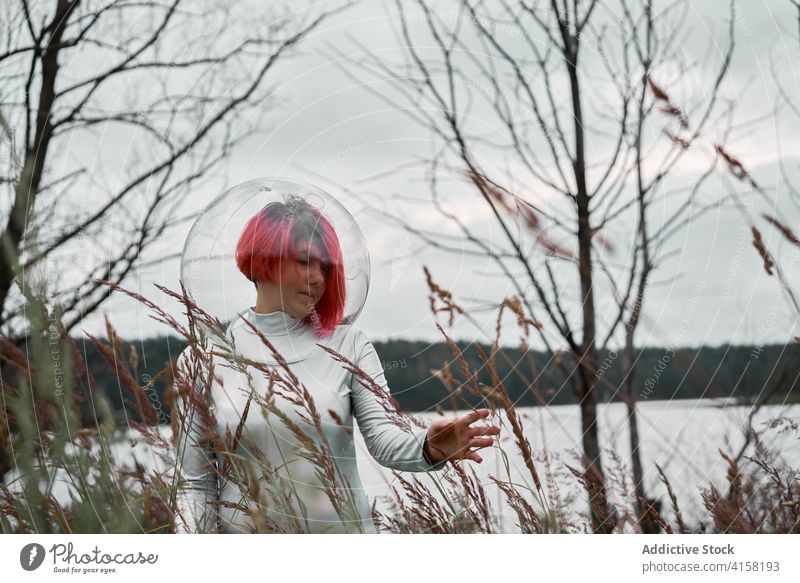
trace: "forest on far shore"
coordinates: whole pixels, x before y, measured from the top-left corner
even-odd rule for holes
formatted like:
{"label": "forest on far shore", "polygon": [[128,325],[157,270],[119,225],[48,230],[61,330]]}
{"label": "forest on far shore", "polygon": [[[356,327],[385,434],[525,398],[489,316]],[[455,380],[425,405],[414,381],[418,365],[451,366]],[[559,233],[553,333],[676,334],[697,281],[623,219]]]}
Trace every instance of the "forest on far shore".
{"label": "forest on far shore", "polygon": [[[800,396],[797,383],[800,372],[800,344],[793,343],[784,345],[699,347],[676,349],[650,347],[635,349],[638,356],[636,384],[638,401],[709,398],[740,404],[796,402]],[[373,343],[382,361],[390,389],[403,411],[416,412],[453,408],[453,400],[437,372],[447,365],[456,381],[463,380],[459,363],[452,360],[452,353],[446,344],[419,341],[393,340]],[[577,404],[577,398],[564,372],[577,371],[574,360],[566,353],[561,356],[559,366],[540,352],[529,350],[524,353],[519,348],[504,348],[496,359],[497,372],[516,406],[559,405]],[[157,377],[157,373],[175,360],[186,345],[173,337],[158,337],[134,343],[124,343],[118,354],[126,360],[126,367],[133,359],[137,381],[156,394],[164,412],[168,415],[170,401],[165,394],[168,376]],[[135,418],[135,411],[129,406],[125,412],[123,403],[132,399],[118,379],[115,372],[88,341],[84,347],[88,372],[94,380],[92,391],[105,394],[117,414]],[[622,401],[623,354],[612,350],[601,354],[597,388],[599,402]],[[471,369],[480,370],[477,382],[491,386],[490,374],[482,364],[474,344],[459,342],[458,345]],[[461,393],[471,407],[482,404],[466,390]],[[458,400],[458,408],[468,407],[464,400]],[[486,354],[490,353],[489,345],[480,345]],[[135,345],[136,358],[129,358]],[[91,405],[86,403],[86,412],[91,411]]]}

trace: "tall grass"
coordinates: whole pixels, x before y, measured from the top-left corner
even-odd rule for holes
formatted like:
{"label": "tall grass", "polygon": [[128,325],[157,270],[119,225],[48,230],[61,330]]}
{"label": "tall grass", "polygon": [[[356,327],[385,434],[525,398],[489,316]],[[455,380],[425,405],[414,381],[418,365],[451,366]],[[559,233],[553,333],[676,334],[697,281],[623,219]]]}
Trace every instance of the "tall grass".
{"label": "tall grass", "polygon": [[[3,401],[2,442],[13,463],[0,488],[0,522],[3,532],[32,533],[174,532],[180,528],[176,500],[187,487],[180,472],[175,472],[177,437],[193,422],[202,426],[202,441],[221,461],[215,469],[221,479],[235,485],[241,495],[239,502],[215,502],[241,512],[252,532],[309,532],[301,489],[286,479],[246,436],[245,423],[251,414],[282,420],[295,438],[299,454],[311,464],[342,524],[360,525],[350,487],[339,470],[322,427],[321,415],[309,393],[264,335],[252,328],[279,363],[275,367],[245,359],[224,341],[224,324],[201,310],[185,293],[157,287],[185,307],[186,326],[150,299],[110,283],[110,287],[143,303],[156,321],[166,325],[189,344],[186,361],[166,367],[158,374],[170,387],[172,440],[164,438],[150,392],[137,382],[137,352],[123,355],[123,343],[108,320],[105,340],[86,334],[115,372],[128,406],[138,417],[119,428],[104,397],[97,392],[77,342],[59,330],[58,313],[49,313],[37,299],[30,302],[31,332],[24,348],[0,338]],[[489,353],[478,352],[492,383],[484,385],[443,327],[436,326],[453,354],[435,374],[447,388],[453,410],[463,408],[469,393],[492,411],[490,422],[501,425],[504,438],[496,444],[501,469],[482,480],[471,462],[452,461],[427,484],[416,475],[393,471],[395,480],[384,510],[373,504],[371,517],[379,531],[402,533],[567,533],[591,531],[592,514],[604,505],[598,494],[605,491],[616,518],[613,532],[641,532],[629,471],[618,452],[606,450],[611,460],[604,477],[586,472],[591,464],[578,452],[570,462],[545,449],[539,454],[526,436],[525,425],[497,372],[497,359],[507,358],[499,345],[503,310],[515,312],[524,345],[531,327],[539,325],[525,315],[517,298],[509,298],[499,305],[495,340]],[[755,454],[738,463],[724,449],[719,452],[728,465],[726,496],[711,483],[699,492],[713,522],[688,524],[667,475],[656,465],[666,494],[662,501],[643,500],[648,520],[665,533],[710,532],[800,533],[800,487],[795,470],[787,467],[755,436]],[[238,424],[220,436],[208,392],[220,362],[245,374],[250,388],[267,386],[266,392],[253,390]],[[400,411],[395,400],[344,355],[328,351],[380,400],[389,419],[403,430],[423,426],[419,420]],[[129,428],[159,458],[161,467],[147,468],[135,460],[124,466],[115,452],[130,449]],[[427,272],[432,310],[467,315]],[[303,409],[302,423],[294,422],[277,404],[277,396]],[[576,488],[586,510],[574,512]],[[797,432],[797,425],[778,419],[773,423]],[[66,483],[69,496],[58,495],[55,486]],[[511,512],[513,526],[501,520],[501,514]],[[518,364],[516,374],[534,374]],[[533,381],[530,390],[540,394]]]}

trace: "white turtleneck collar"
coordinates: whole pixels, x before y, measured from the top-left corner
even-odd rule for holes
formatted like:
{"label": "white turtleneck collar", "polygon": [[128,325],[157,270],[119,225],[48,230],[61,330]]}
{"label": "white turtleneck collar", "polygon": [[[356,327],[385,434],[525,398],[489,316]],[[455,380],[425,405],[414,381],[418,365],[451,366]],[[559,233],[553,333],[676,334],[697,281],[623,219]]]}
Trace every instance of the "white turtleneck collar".
{"label": "white turtleneck collar", "polygon": [[302,331],[306,326],[303,320],[294,317],[286,312],[280,311],[265,313],[256,312],[251,306],[242,314],[263,333],[269,336],[273,336],[294,335]]}
{"label": "white turtleneck collar", "polygon": [[316,345],[320,340],[312,327],[308,325],[304,320],[296,318],[285,312],[281,311],[266,313],[258,313],[251,307],[240,313],[241,319],[232,323],[229,330],[237,350],[250,357],[272,364],[277,362],[269,350],[265,347],[256,334],[244,320],[250,323],[264,335],[288,363],[293,363],[303,361],[319,349]]}

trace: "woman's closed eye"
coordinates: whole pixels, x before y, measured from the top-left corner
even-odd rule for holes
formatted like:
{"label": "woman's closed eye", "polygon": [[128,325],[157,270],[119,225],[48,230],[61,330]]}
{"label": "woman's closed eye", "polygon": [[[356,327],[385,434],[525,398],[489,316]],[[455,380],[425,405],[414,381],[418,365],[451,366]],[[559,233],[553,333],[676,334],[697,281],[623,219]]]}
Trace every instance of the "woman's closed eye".
{"label": "woman's closed eye", "polygon": [[327,276],[332,269],[332,264],[327,261],[323,261],[319,259],[315,259],[309,260],[308,258],[304,258],[300,257],[297,260],[300,265],[304,267],[308,267],[313,263],[314,265],[319,267],[322,273]]}

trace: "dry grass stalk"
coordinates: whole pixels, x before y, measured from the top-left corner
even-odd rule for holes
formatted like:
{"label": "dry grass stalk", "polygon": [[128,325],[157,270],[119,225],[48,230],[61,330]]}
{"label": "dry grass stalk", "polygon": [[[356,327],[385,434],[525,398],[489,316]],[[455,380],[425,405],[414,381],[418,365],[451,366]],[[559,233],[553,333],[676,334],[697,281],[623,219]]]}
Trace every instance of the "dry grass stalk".
{"label": "dry grass stalk", "polygon": [[742,163],[742,162],[726,151],[726,150],[721,144],[716,144],[715,147],[716,152],[721,156],[726,163],[730,172],[738,179],[748,183],[756,189],[760,189],[759,185],[746,169]]}
{"label": "dry grass stalk", "polygon": [[681,129],[688,129],[689,125],[685,113],[677,105],[673,104],[669,96],[664,89],[663,89],[655,83],[650,75],[646,75],[646,80],[647,83],[657,100],[663,103],[661,111],[669,116],[678,120]]}
{"label": "dry grass stalk", "polygon": [[753,236],[753,245],[757,250],[763,261],[765,271],[769,275],[773,275],[773,268],[775,267],[775,263],[771,255],[767,249],[762,239],[760,231],[754,226],[751,228]]}
{"label": "dry grass stalk", "polygon": [[770,216],[766,214],[761,215],[770,223],[774,226],[783,234],[786,239],[796,246],[800,246],[800,240],[790,228],[784,224],[774,217]]}
{"label": "dry grass stalk", "polygon": [[473,183],[480,192],[484,193],[501,207],[504,212],[516,219],[520,219],[529,232],[534,236],[536,242],[550,254],[572,261],[575,259],[572,252],[558,244],[550,238],[544,229],[540,220],[536,214],[538,212],[532,204],[518,196],[502,188],[485,176],[469,169],[464,171],[464,175]]}
{"label": "dry grass stalk", "polygon": [[659,474],[661,480],[667,489],[668,494],[677,524],[679,533],[690,533],[689,529],[685,525],[682,513],[679,506],[676,496],[670,482],[659,464],[655,463],[655,466]]}

